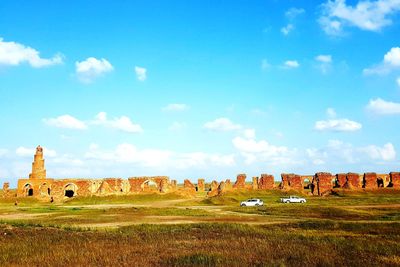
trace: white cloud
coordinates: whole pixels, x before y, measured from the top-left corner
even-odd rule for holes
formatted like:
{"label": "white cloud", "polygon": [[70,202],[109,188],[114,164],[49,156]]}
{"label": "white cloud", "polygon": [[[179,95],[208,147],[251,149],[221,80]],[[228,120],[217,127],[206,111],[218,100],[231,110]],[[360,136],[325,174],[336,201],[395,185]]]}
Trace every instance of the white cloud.
{"label": "white cloud", "polygon": [[381,147],[376,145],[370,145],[366,146],[356,147],[349,143],[344,142],[339,140],[329,140],[326,146],[318,149],[314,148],[310,148],[306,150],[308,156],[311,161],[314,165],[319,165],[328,163],[332,166],[333,165],[338,165],[343,166],[343,164],[380,164],[379,161],[384,162],[388,162],[396,160],[396,152],[394,147],[391,143],[387,143]]}
{"label": "white cloud", "polygon": [[294,27],[292,23],[291,25],[290,23],[288,24],[284,27],[281,28],[281,33],[285,35],[285,36],[289,35],[289,34],[293,29],[294,31]]}
{"label": "white cloud", "polygon": [[169,104],[161,109],[164,111],[184,111],[188,109],[189,107],[189,106],[185,104],[181,104],[176,103],[172,104]]}
{"label": "white cloud", "polygon": [[369,75],[376,74],[381,75],[389,73],[394,69],[399,68],[400,66],[400,47],[393,47],[385,54],[382,62],[371,67],[363,70],[364,75]]}
{"label": "white cloud", "polygon": [[297,68],[301,65],[295,60],[288,60],[284,62],[284,67],[287,68]]}
{"label": "white cloud", "polygon": [[184,123],[175,121],[175,122],[172,123],[168,128],[169,132],[170,131],[176,132],[181,130],[185,128],[186,126],[186,124]]}
{"label": "white cloud", "polygon": [[84,130],[82,129],[87,129],[87,125],[82,121],[81,121],[70,115],[66,114],[55,118],[43,119],[44,120],[42,121],[48,125],[53,126],[59,128],[75,129]]}
{"label": "white cloud", "polygon": [[78,61],[75,63],[76,67],[76,73],[79,80],[84,83],[90,83],[100,76],[108,72],[110,72],[114,69],[110,62],[103,58],[99,60],[93,57],[90,57],[85,60],[80,62]]}
{"label": "white cloud", "polygon": [[351,131],[355,131],[359,130],[363,127],[360,123],[346,119],[333,119],[329,120],[325,120],[317,121],[314,128],[317,130],[322,131],[335,131],[340,132]]}
{"label": "white cloud", "polygon": [[247,135],[245,138],[241,137],[235,137],[232,141],[234,146],[241,154],[245,160],[245,164],[252,164],[256,162],[262,162],[267,163],[271,165],[288,164],[292,164],[298,162],[294,157],[294,150],[290,150],[284,146],[276,146],[271,144],[264,140],[256,141],[255,138],[255,133],[250,134],[252,135]]}
{"label": "white cloud", "polygon": [[332,56],[330,55],[318,55],[315,59],[315,60],[320,62],[323,63],[331,63],[332,61]]}
{"label": "white cloud", "polygon": [[218,118],[213,121],[208,122],[204,124],[204,128],[211,130],[220,131],[227,131],[238,130],[242,128],[242,126],[234,123],[227,118]]}
{"label": "white cloud", "polygon": [[370,0],[359,1],[355,6],[347,5],[345,0],[329,0],[322,5],[323,12],[319,20],[320,25],[327,34],[332,35],[342,35],[344,27],[349,26],[356,27],[363,30],[372,31],[376,32],[387,26],[392,24],[391,16],[399,11],[400,11],[400,0],[386,0],[368,1]]}
{"label": "white cloud", "polygon": [[0,157],[2,157],[6,155],[7,153],[8,155],[8,150],[6,149],[0,149]]}
{"label": "white cloud", "polygon": [[335,109],[331,108],[327,108],[326,113],[329,118],[336,118],[337,115]]}
{"label": "white cloud", "polygon": [[400,77],[398,77],[396,81],[398,86],[400,87]]}
{"label": "white cloud", "polygon": [[293,7],[291,8],[285,12],[286,19],[287,17],[289,20],[293,20],[294,19],[298,16],[304,13],[305,11],[304,9],[300,8],[295,8]]}
{"label": "white cloud", "polygon": [[145,81],[147,77],[147,69],[142,67],[136,66],[135,67],[134,71],[135,69],[136,76],[139,81]]}
{"label": "white cloud", "polygon": [[[26,157],[33,157],[36,152],[36,149],[34,148],[29,148],[21,146],[17,148],[15,152],[17,156]],[[55,150],[48,149],[44,147],[43,146],[43,151],[44,157],[53,157],[57,156],[57,154]]]}
{"label": "white cloud", "polygon": [[400,103],[390,102],[391,101],[386,101],[380,98],[376,98],[378,99],[371,99],[368,104],[366,109],[373,113],[380,115],[391,115],[400,114]]}
{"label": "white cloud", "polygon": [[113,151],[103,151],[97,146],[91,146],[85,157],[89,159],[93,159],[103,161],[127,164],[137,164],[138,166],[160,168],[169,168],[184,169],[196,167],[197,168],[206,168],[210,166],[231,166],[235,164],[234,155],[230,154],[226,155],[212,154],[201,152],[183,153],[179,153],[168,150],[152,149],[139,149],[132,144],[126,143],[118,145]]}
{"label": "white cloud", "polygon": [[261,65],[261,69],[264,70],[266,70],[270,68],[272,66],[268,63],[267,59],[262,59]]}
{"label": "white cloud", "polygon": [[49,59],[41,58],[40,53],[36,50],[30,47],[14,42],[7,42],[3,41],[3,38],[0,38],[0,65],[7,65],[16,66],[26,62],[31,66],[35,68],[39,68],[63,63],[62,55],[58,54]]}
{"label": "white cloud", "polygon": [[281,28],[281,33],[285,35],[286,36],[290,34],[295,28],[295,26],[294,24],[297,17],[305,12],[304,9],[297,8],[293,8],[293,7],[291,8],[285,12],[285,16],[289,22],[287,25]]}
{"label": "white cloud", "polygon": [[255,138],[255,129],[245,129],[244,132],[244,136],[247,138]]}
{"label": "white cloud", "polygon": [[143,131],[142,127],[138,124],[134,124],[129,117],[125,116],[122,116],[118,118],[115,118],[111,120],[107,119],[107,113],[105,112],[101,112],[96,115],[95,119],[92,123],[96,125],[101,125],[110,128],[118,129],[119,130],[130,133],[139,133],[143,132]]}
{"label": "white cloud", "polygon": [[394,146],[390,143],[388,143],[381,147],[374,145],[370,145],[366,147],[361,148],[360,150],[366,153],[372,159],[378,160],[391,161],[396,159],[396,152]]}

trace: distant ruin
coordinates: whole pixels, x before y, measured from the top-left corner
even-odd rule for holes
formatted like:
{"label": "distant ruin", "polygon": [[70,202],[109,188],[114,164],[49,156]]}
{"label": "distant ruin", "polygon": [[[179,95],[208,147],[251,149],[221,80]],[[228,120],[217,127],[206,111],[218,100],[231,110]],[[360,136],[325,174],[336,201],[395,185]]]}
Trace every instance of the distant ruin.
{"label": "distant ruin", "polygon": [[[204,192],[210,197],[221,195],[228,191],[237,190],[267,190],[278,189],[286,191],[292,190],[304,193],[306,189],[309,194],[321,196],[328,194],[335,188],[340,188],[352,190],[359,190],[363,189],[374,190],[389,187],[400,189],[400,172],[392,172],[388,174],[379,174],[371,172],[363,174],[351,173],[341,173],[334,175],[327,172],[319,172],[314,175],[281,174],[281,180],[280,184],[275,184],[274,176],[269,174],[263,174],[259,177],[252,177],[252,183],[246,183],[246,174],[238,174],[236,180],[232,185],[230,178],[220,182],[213,181],[209,184],[205,183],[205,179],[198,179],[198,183],[194,184],[188,179],[184,180],[183,187],[178,185],[176,180],[171,180],[166,176],[140,177],[131,177],[127,179],[117,178],[90,179],[80,178],[74,178],[54,179],[46,177],[45,161],[43,155],[43,147],[37,146],[32,165],[32,171],[27,178],[18,180],[17,197],[31,197],[60,200],[77,196],[93,196],[116,195],[132,194],[153,192],[158,193],[162,193],[177,192],[185,195],[189,195],[193,196],[199,192]],[[9,183],[4,183],[3,188],[3,197],[10,197]]]}

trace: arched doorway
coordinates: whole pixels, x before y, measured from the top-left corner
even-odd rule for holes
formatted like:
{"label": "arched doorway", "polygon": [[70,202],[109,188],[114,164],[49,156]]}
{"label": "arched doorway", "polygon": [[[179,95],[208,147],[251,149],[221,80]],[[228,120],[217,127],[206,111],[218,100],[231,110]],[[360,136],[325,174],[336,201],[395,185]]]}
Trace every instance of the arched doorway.
{"label": "arched doorway", "polygon": [[48,184],[46,183],[42,183],[44,184],[40,185],[39,190],[40,195],[43,196],[49,196],[51,192],[51,190]]}
{"label": "arched doorway", "polygon": [[379,188],[383,188],[384,186],[384,180],[380,177],[378,177],[377,180],[377,187]]}
{"label": "arched doorway", "polygon": [[33,188],[31,184],[26,184],[24,187],[24,194],[27,196],[33,196],[34,190],[33,192]]}
{"label": "arched doorway", "polygon": [[64,196],[70,198],[76,196],[77,186],[75,184],[71,183],[67,184],[64,188]]}
{"label": "arched doorway", "polygon": [[146,181],[142,183],[141,187],[143,191],[156,191],[158,190],[158,186],[156,182],[152,180],[146,180]]}

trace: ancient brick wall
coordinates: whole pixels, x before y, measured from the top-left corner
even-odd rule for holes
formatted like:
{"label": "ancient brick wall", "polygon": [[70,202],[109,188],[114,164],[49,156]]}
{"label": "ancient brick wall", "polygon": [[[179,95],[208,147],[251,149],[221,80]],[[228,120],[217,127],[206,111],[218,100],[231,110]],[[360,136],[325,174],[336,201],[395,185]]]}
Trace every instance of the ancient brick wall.
{"label": "ancient brick wall", "polygon": [[258,186],[259,182],[259,178],[257,177],[252,177],[252,188],[253,190],[257,190],[259,188]]}
{"label": "ancient brick wall", "polygon": [[10,197],[11,196],[9,188],[9,184],[10,183],[7,182],[3,183],[3,187],[2,194],[4,198]]}
{"label": "ancient brick wall", "polygon": [[363,177],[363,187],[366,189],[377,189],[378,187],[377,178],[377,174],[375,173],[365,173]]}
{"label": "ancient brick wall", "polygon": [[205,180],[203,179],[198,179],[197,187],[197,191],[202,192],[206,191],[205,190]]}
{"label": "ancient brick wall", "polygon": [[347,181],[347,174],[343,173],[338,173],[340,174],[336,174],[336,186],[342,188],[344,187]]}
{"label": "ancient brick wall", "polygon": [[316,173],[314,177],[314,185],[316,182],[316,192],[314,192],[314,194],[316,193],[321,196],[331,191],[333,187],[332,181],[333,177],[331,173],[323,172],[318,172],[320,173]]}
{"label": "ancient brick wall", "polygon": [[258,182],[258,188],[263,190],[272,189],[274,188],[274,177],[273,175],[265,174],[261,174],[261,176]]}
{"label": "ancient brick wall", "polygon": [[233,184],[233,188],[238,189],[244,189],[245,187],[246,174],[239,174],[238,176],[237,174],[237,179],[234,185]]}
{"label": "ancient brick wall", "polygon": [[281,176],[281,180],[280,189],[286,190],[289,189],[290,185],[289,184],[289,175],[291,174],[282,173]]}
{"label": "ancient brick wall", "polygon": [[353,188],[356,189],[361,188],[361,182],[360,175],[357,173],[347,173],[347,178],[346,185],[343,187],[351,189]]}
{"label": "ancient brick wall", "polygon": [[294,174],[290,174],[288,178],[289,180],[289,184],[291,189],[299,191],[302,191],[304,189],[303,180],[300,175]]}
{"label": "ancient brick wall", "polygon": [[398,188],[396,189],[400,188],[400,172],[392,172],[388,175],[390,175],[391,185],[394,188]]}
{"label": "ancient brick wall", "polygon": [[191,180],[186,179],[184,181],[184,189],[190,191],[196,192],[196,187],[193,185],[194,184],[189,181]]}

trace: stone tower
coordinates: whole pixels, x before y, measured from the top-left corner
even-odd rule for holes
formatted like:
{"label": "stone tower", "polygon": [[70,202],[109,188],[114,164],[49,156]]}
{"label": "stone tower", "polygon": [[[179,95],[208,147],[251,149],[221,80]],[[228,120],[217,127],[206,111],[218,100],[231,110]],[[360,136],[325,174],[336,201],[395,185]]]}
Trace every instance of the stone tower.
{"label": "stone tower", "polygon": [[34,156],[34,160],[32,164],[32,172],[29,176],[29,179],[46,179],[46,171],[44,165],[43,153],[43,149],[40,145],[36,148],[36,152]]}

